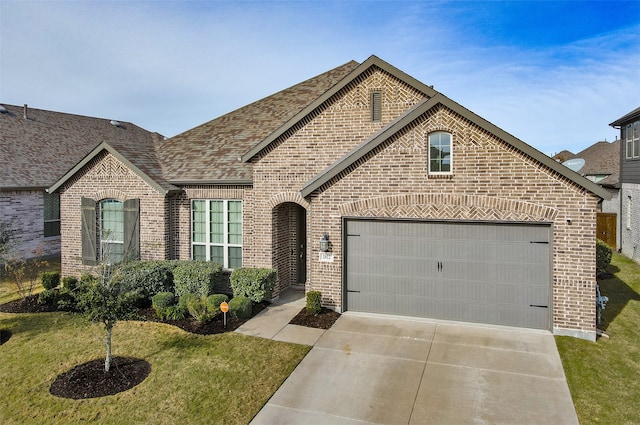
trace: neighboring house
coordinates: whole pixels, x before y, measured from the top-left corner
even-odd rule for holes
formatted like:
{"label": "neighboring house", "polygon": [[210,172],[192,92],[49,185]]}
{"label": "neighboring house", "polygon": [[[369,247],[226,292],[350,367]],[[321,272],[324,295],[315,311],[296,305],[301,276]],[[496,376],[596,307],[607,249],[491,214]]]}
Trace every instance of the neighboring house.
{"label": "neighboring house", "polygon": [[640,263],[640,106],[609,125],[621,130],[620,142],[620,183],[620,221],[619,226],[621,238],[621,253]]}
{"label": "neighboring house", "polygon": [[[96,148],[49,189],[61,193],[63,275],[78,275],[89,270],[108,251],[145,259],[190,259],[218,261],[227,269],[242,267],[273,267],[279,271],[275,295],[290,285],[304,284],[307,290],[321,290],[323,305],[334,309],[414,316],[544,329],[593,340],[596,336],[595,287],[596,207],[601,198],[610,197],[605,190],[374,55],[361,64],[353,61],[166,140],[153,151],[105,142]],[[103,229],[115,237],[101,238]]]}
{"label": "neighboring house", "polygon": [[620,234],[617,230],[617,221],[620,214],[620,201],[619,197],[620,185],[620,140],[614,142],[600,141],[575,154],[565,150],[557,154],[553,158],[564,163],[581,175],[601,186],[610,193],[611,199],[602,201],[598,217],[597,236],[615,249],[620,246]]}
{"label": "neighboring house", "polygon": [[23,257],[60,255],[60,202],[58,193],[48,194],[45,190],[55,182],[103,141],[119,141],[128,140],[142,145],[161,139],[160,135],[149,132],[129,123],[63,113],[5,104],[0,107],[0,221],[9,223],[18,253]]}

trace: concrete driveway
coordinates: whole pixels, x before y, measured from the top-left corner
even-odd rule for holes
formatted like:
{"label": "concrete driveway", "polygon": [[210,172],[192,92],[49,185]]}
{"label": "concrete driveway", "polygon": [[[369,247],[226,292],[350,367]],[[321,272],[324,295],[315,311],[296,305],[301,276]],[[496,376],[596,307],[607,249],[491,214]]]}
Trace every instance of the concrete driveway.
{"label": "concrete driveway", "polygon": [[254,419],[251,424],[394,424],[579,424],[554,340],[551,333],[499,327],[487,327],[444,322],[426,322],[376,316],[370,317],[346,313],[320,337],[310,352]]}

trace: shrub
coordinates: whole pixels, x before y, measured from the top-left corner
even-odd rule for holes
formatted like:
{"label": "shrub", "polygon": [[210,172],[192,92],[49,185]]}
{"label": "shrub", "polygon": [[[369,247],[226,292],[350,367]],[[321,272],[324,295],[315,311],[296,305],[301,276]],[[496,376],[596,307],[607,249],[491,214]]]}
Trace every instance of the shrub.
{"label": "shrub", "polygon": [[190,261],[188,262],[183,262],[174,269],[174,282],[176,295],[180,296],[187,293],[192,293],[198,296],[207,296],[213,293],[215,285],[219,282],[222,270],[222,267],[217,263],[201,261]]}
{"label": "shrub", "polygon": [[155,295],[161,292],[171,292],[174,290],[173,277],[173,269],[177,266],[175,262],[153,260],[151,261],[131,261],[120,266],[120,270],[128,284],[139,290],[142,296],[146,299],[150,299]]}
{"label": "shrub", "polygon": [[597,238],[596,251],[596,263],[597,273],[605,273],[607,268],[611,262],[612,254],[612,249],[604,242]]}
{"label": "shrub", "polygon": [[45,290],[50,290],[55,288],[59,286],[60,282],[60,272],[43,272],[41,276],[41,283]]}
{"label": "shrub", "polygon": [[152,297],[152,307],[158,317],[162,320],[167,320],[167,310],[177,304],[174,293],[169,292],[160,292]]}
{"label": "shrub", "polygon": [[179,296],[179,302],[178,304],[183,308],[185,312],[188,311],[187,304],[192,300],[198,298],[198,295],[191,293],[186,293]]}
{"label": "shrub", "polygon": [[75,290],[78,284],[78,279],[72,276],[68,276],[63,278],[62,283],[63,281],[63,288],[65,288],[72,291]]}
{"label": "shrub", "polygon": [[206,301],[210,309],[215,312],[219,311],[220,307],[221,302],[227,302],[229,298],[228,297],[227,295],[223,294],[214,294],[207,297]]}
{"label": "shrub", "polygon": [[37,299],[38,304],[53,306],[57,307],[58,297],[58,290],[51,288],[49,288],[39,294]]}
{"label": "shrub", "polygon": [[187,303],[187,308],[192,317],[201,323],[205,323],[213,319],[215,316],[216,311],[210,308],[209,304],[207,302],[207,297],[198,297],[189,299]]}
{"label": "shrub", "polygon": [[234,297],[241,296],[246,296],[252,301],[257,303],[261,302],[266,298],[270,298],[276,279],[276,272],[274,269],[258,268],[240,268],[233,271],[230,278],[230,283]]}
{"label": "shrub", "polygon": [[309,314],[318,315],[321,311],[321,292],[317,291],[310,291],[306,293],[306,309]]}
{"label": "shrub", "polygon": [[251,317],[252,311],[252,305],[251,301],[248,297],[244,296],[239,296],[232,298],[229,302],[229,312],[233,317],[240,318],[247,318]]}
{"label": "shrub", "polygon": [[75,290],[68,289],[67,287],[63,286],[59,291],[57,301],[57,309],[63,311],[74,311],[78,310],[78,302],[76,296]]}

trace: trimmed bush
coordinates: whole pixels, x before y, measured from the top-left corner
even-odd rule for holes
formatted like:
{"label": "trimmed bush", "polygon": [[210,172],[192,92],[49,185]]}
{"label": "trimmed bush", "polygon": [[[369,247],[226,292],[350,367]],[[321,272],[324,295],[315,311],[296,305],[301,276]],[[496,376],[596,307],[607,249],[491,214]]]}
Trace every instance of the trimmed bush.
{"label": "trimmed bush", "polygon": [[233,298],[229,302],[229,312],[232,317],[241,318],[250,318],[252,313],[252,305],[251,301],[248,297],[244,296],[238,296]]}
{"label": "trimmed bush", "polygon": [[42,285],[46,290],[50,290],[55,288],[59,286],[60,282],[60,272],[43,272],[41,276],[41,281]]}
{"label": "trimmed bush", "polygon": [[37,302],[42,305],[57,306],[58,298],[58,290],[51,288],[47,289],[39,294]]}
{"label": "trimmed bush", "polygon": [[211,311],[215,312],[219,311],[221,302],[227,302],[229,299],[227,295],[223,294],[215,294],[208,296],[206,299],[208,306]]}
{"label": "trimmed bush", "polygon": [[310,291],[306,293],[306,309],[309,314],[318,315],[321,311],[321,292],[317,291]]}
{"label": "trimmed bush", "polygon": [[276,280],[276,270],[264,268],[240,268],[233,271],[230,278],[230,283],[234,297],[241,296],[245,296],[255,303],[261,302],[267,298],[271,298],[272,293]]}
{"label": "trimmed bush", "polygon": [[597,238],[596,251],[596,263],[597,273],[605,273],[608,266],[610,265],[612,256],[612,249],[604,242]]}
{"label": "trimmed bush", "polygon": [[65,288],[72,291],[75,290],[78,284],[78,279],[72,276],[68,276],[63,278],[63,288]]}
{"label": "trimmed bush", "polygon": [[161,320],[167,320],[168,310],[170,308],[177,305],[175,295],[170,292],[160,292],[152,297],[152,307],[157,315]]}
{"label": "trimmed bush", "polygon": [[[59,291],[57,301],[57,309],[63,311],[78,311],[78,302],[75,295],[75,286],[73,290],[69,289],[64,285]],[[77,279],[74,281],[77,282]]]}
{"label": "trimmed bush", "polygon": [[173,270],[178,264],[172,261],[162,261],[152,260],[150,261],[130,261],[120,266],[120,271],[123,275],[128,285],[139,290],[142,296],[146,299],[150,299],[155,295],[161,292],[172,292],[174,288]]}
{"label": "trimmed bush", "polygon": [[175,268],[173,273],[174,277],[175,293],[178,296],[182,296],[183,294],[192,293],[198,296],[205,297],[215,292],[213,287],[219,282],[222,270],[222,267],[217,263],[202,261],[190,261],[183,262]]}

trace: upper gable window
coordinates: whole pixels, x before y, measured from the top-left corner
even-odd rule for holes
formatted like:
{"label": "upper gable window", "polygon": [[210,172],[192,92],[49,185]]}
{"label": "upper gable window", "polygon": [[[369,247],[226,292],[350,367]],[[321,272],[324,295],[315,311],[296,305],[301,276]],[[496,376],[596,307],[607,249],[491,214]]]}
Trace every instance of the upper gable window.
{"label": "upper gable window", "polygon": [[428,148],[429,156],[428,160],[429,168],[429,174],[452,174],[452,138],[450,133],[442,132],[433,132],[428,137]]}
{"label": "upper gable window", "polygon": [[370,114],[372,122],[380,122],[382,119],[382,91],[373,91],[370,95]]}
{"label": "upper gable window", "polygon": [[640,120],[635,122],[627,125],[625,129],[626,153],[626,159],[639,158],[640,156]]}

